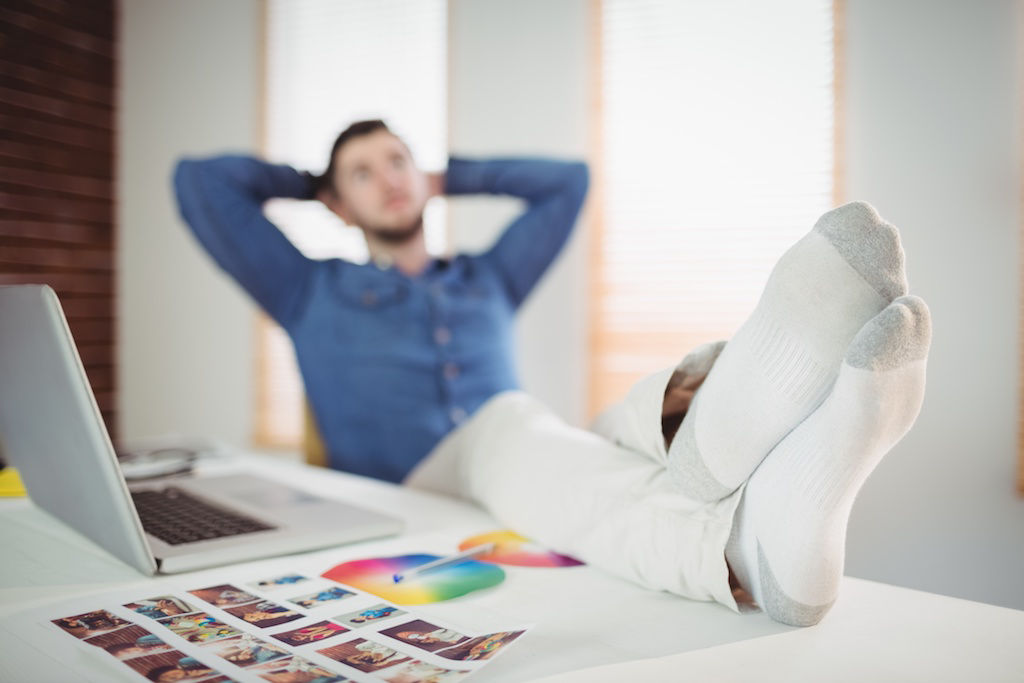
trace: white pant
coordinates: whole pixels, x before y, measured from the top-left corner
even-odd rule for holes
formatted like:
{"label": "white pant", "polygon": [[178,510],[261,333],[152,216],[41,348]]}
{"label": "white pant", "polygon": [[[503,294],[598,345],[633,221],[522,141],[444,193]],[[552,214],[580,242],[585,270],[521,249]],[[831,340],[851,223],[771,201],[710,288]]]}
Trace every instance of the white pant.
{"label": "white pant", "polygon": [[539,402],[521,391],[504,392],[491,398],[468,421],[444,438],[404,482],[408,485],[474,500],[507,526],[552,549],[649,588],[668,591],[694,600],[715,600],[737,611],[730,589],[724,552],[743,487],[720,502],[706,503],[688,500],[670,484],[661,422],[663,397],[673,367],[641,380],[623,400],[598,417],[590,431],[572,427]]}

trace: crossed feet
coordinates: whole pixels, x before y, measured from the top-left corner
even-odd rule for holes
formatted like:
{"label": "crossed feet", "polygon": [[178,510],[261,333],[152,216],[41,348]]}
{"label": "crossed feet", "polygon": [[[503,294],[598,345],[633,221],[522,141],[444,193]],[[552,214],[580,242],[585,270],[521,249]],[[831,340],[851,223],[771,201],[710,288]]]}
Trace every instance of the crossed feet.
{"label": "crossed feet", "polygon": [[727,344],[701,346],[679,366],[705,379],[694,386],[670,386],[666,394],[693,398],[681,423],[665,423],[665,434],[676,431],[669,444],[669,472],[676,485],[691,498],[710,502],[724,498],[745,485],[725,554],[736,580],[773,619],[800,627],[818,623],[835,601],[843,569],[847,523],[854,499],[873,468],[910,428],[920,411],[931,332],[930,312],[922,299],[908,295],[899,233],[864,202],[855,202],[826,213],[809,233],[784,254],[773,271],[754,313]]}

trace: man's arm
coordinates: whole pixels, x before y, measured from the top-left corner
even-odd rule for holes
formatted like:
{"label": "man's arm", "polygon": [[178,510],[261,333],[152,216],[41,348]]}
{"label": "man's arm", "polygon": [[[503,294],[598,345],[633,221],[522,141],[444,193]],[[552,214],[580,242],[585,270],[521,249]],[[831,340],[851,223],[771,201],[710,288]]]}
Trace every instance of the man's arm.
{"label": "man's arm", "polygon": [[311,199],[313,190],[310,178],[287,166],[269,164],[254,158],[242,156],[224,156],[201,160],[180,160],[174,174],[174,185],[181,214],[198,239],[219,265],[233,277],[277,322],[286,327],[300,316],[315,262],[304,256],[263,214],[262,206],[266,200],[276,197]]}
{"label": "man's arm", "polygon": [[510,195],[528,200],[528,209],[508,227],[493,246],[481,258],[491,262],[502,276],[514,305],[519,306],[563,247],[574,225],[588,188],[588,170],[584,163],[534,159],[499,159],[480,161],[452,158],[449,163],[445,191],[449,195],[479,193]]}

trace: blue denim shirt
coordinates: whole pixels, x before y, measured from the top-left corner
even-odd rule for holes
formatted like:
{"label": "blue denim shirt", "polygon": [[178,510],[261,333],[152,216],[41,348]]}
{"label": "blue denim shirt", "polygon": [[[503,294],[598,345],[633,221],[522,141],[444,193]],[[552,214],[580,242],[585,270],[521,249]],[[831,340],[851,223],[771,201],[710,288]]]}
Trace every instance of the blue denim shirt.
{"label": "blue denim shirt", "polygon": [[180,161],[173,179],[182,216],[211,256],[287,331],[293,341],[305,388],[333,468],[399,482],[441,439],[495,393],[518,387],[513,345],[513,315],[567,241],[586,193],[589,175],[584,164],[537,159],[449,160],[445,193],[450,195],[486,193],[524,198],[529,205],[487,252],[433,261],[422,274],[412,277],[393,269],[335,259],[309,260],[262,214],[262,203],[273,197],[313,198],[309,178],[292,168],[240,155]]}

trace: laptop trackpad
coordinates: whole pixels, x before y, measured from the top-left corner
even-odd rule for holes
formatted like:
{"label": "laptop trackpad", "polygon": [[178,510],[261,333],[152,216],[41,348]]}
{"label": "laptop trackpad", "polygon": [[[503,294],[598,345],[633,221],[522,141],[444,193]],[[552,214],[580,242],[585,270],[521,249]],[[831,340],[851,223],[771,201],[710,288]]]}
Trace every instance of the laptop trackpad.
{"label": "laptop trackpad", "polygon": [[259,477],[248,475],[236,475],[232,476],[199,477],[188,482],[186,487],[200,494],[215,503],[219,497],[227,503],[234,501],[257,510],[267,511],[313,504],[321,504],[325,502],[324,498]]}
{"label": "laptop trackpad", "polygon": [[231,493],[231,500],[237,500],[255,507],[269,508],[292,507],[297,505],[323,502],[323,498],[315,496],[299,490],[284,488],[269,483],[261,490],[249,489]]}

